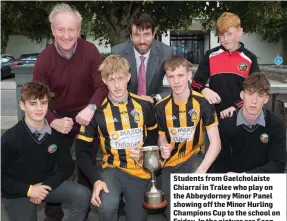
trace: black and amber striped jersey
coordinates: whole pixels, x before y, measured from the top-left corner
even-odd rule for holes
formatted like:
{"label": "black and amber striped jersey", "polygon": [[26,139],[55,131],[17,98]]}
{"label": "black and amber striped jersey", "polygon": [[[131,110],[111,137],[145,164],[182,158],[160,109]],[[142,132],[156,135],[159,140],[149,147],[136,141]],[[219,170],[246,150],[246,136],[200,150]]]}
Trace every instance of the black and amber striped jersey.
{"label": "black and amber striped jersey", "polygon": [[204,126],[208,129],[218,124],[218,122],[213,105],[209,104],[202,94],[201,94],[192,90],[187,102],[179,103],[174,100],[171,93],[157,104],[155,108],[158,127],[159,131],[159,135],[165,135],[167,140],[172,146],[172,150],[170,158],[166,161],[165,167],[174,166],[186,161],[193,155],[198,153],[203,143],[203,130]]}
{"label": "black and amber striped jersey", "polygon": [[[140,167],[137,164],[130,156],[130,148],[137,146],[137,147],[141,148],[147,140],[148,131],[157,131],[157,124],[156,124],[154,108],[150,102],[139,96],[129,93],[127,102],[120,104],[112,103],[107,97],[103,102],[100,108],[96,111],[94,116],[90,123],[87,127],[82,126],[77,137],[77,158],[82,158],[89,155],[89,147],[91,147],[94,137],[98,135],[100,139],[100,144],[103,154],[103,168],[110,167],[114,168],[116,167],[121,169],[132,175],[145,179],[150,178],[150,173],[144,170]],[[158,143],[156,139],[154,139],[154,143],[149,143],[149,145]],[[88,174],[95,171],[89,171]],[[91,166],[89,170],[93,168]]]}

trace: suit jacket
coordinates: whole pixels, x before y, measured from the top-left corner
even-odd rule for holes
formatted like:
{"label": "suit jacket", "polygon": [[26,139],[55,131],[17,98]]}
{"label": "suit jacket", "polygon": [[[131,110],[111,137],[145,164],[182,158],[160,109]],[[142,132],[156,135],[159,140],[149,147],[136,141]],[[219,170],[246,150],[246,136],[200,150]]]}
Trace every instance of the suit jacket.
{"label": "suit jacket", "polygon": [[[166,96],[169,92],[164,92],[163,83],[164,74],[164,69],[163,65],[165,61],[168,57],[172,55],[172,48],[156,40],[153,40],[148,62],[146,69],[146,87],[147,95],[160,94],[162,98]],[[135,55],[133,45],[131,41],[128,41],[123,43],[116,45],[111,49],[111,54],[120,55],[128,60],[130,67],[131,79],[128,86],[128,91],[137,94],[138,85],[137,70]]]}

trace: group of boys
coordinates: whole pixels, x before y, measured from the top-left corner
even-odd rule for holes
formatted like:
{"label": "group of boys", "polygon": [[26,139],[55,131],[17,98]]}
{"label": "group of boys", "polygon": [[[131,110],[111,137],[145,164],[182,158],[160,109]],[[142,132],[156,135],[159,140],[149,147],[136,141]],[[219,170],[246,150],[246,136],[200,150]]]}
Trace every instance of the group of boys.
{"label": "group of boys", "polygon": [[[129,92],[127,88],[131,77],[128,60],[115,54],[107,57],[99,67],[102,79],[110,92],[96,111],[90,123],[81,127],[76,140],[76,155],[78,167],[89,180],[94,189],[91,194],[86,187],[68,180],[73,170],[73,166],[69,150],[65,145],[66,140],[64,136],[49,126],[45,119],[50,98],[49,88],[38,82],[29,82],[22,86],[20,106],[25,113],[25,118],[4,134],[2,138],[2,197],[10,220],[21,220],[26,216],[28,220],[35,221],[37,205],[43,202],[66,202],[72,205],[69,220],[84,220],[89,207],[90,202],[97,207],[100,220],[118,221],[118,211],[121,194],[123,195],[127,221],[147,221],[147,210],[141,206],[150,181],[150,174],[137,164],[142,158],[142,146],[160,145],[160,155],[166,162],[162,170],[162,181],[161,185],[168,203],[165,214],[170,221],[170,173],[205,173],[209,172],[224,173],[281,173],[285,171],[286,155],[286,135],[284,123],[272,112],[263,108],[268,101],[270,85],[265,75],[255,72],[259,71],[256,57],[239,42],[239,37],[242,33],[239,17],[231,13],[224,13],[217,22],[217,31],[222,45],[207,52],[194,78],[190,90],[191,72],[191,63],[181,56],[172,55],[164,63],[165,76],[173,92],[154,105],[147,99]],[[100,138],[100,146],[103,154],[102,165],[102,172],[98,173],[92,162],[91,150],[95,136]],[[209,146],[204,154],[201,150],[204,139],[204,131],[208,134]],[[210,77],[209,88],[204,85]]]}

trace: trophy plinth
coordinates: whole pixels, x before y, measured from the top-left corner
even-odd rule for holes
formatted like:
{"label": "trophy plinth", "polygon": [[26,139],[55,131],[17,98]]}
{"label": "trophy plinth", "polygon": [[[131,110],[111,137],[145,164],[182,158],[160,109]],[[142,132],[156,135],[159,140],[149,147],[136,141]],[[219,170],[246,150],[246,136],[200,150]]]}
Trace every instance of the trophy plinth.
{"label": "trophy plinth", "polygon": [[163,164],[159,156],[159,147],[157,146],[146,146],[144,147],[143,148],[143,168],[151,173],[151,187],[149,191],[145,193],[144,199],[143,206],[144,207],[148,209],[157,209],[165,207],[167,205],[167,201],[165,200],[164,199],[164,195],[163,191],[157,189],[155,185],[155,179],[154,172],[158,170],[162,167]]}

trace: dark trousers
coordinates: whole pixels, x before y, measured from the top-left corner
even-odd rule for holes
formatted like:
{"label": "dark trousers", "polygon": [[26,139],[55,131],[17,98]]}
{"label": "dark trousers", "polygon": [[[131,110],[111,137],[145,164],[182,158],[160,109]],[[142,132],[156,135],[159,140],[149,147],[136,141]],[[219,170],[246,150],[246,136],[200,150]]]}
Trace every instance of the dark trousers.
{"label": "dark trousers", "polygon": [[[69,181],[64,181],[61,185],[49,193],[47,197],[45,198],[45,202],[52,202],[50,203],[63,202],[68,203],[70,207],[70,211],[68,219],[70,221],[81,221],[85,220],[86,214],[89,208],[90,204],[91,192],[85,187],[74,182],[67,180]],[[9,199],[2,197],[2,202],[4,203],[6,211],[10,221],[37,221],[37,205],[30,202],[30,200],[28,197],[24,197]]]}
{"label": "dark trousers", "polygon": [[118,168],[104,168],[101,174],[102,180],[106,183],[109,193],[106,193],[102,190],[100,194],[101,204],[97,209],[99,215],[100,221],[118,221],[118,211],[120,203],[121,195],[123,195],[123,199],[125,204],[125,213],[127,221],[146,221],[148,215],[147,210],[142,207],[142,203],[144,200],[144,195],[148,189],[148,184],[150,183],[150,179],[142,179],[138,177],[133,176],[125,172]]}
{"label": "dark trousers", "polygon": [[196,171],[196,170],[200,165],[204,157],[201,153],[199,153],[195,155],[190,157],[188,160],[180,164],[173,167],[167,167],[162,169],[162,187],[164,192],[164,196],[168,203],[166,208],[165,213],[167,220],[170,221],[170,202],[171,204],[170,195],[170,175],[173,173],[192,173]]}
{"label": "dark trousers", "polygon": [[[61,203],[47,203],[45,209],[45,214],[46,216],[45,221],[61,221],[64,216],[64,213],[61,207]],[[78,169],[78,183],[81,184],[86,187],[90,190],[92,191],[92,186],[86,176]],[[67,136],[68,137],[70,141],[68,147],[71,148],[75,139],[75,138],[79,131],[80,126],[76,123],[74,121],[74,126],[72,130]],[[96,163],[96,159],[97,147],[99,143],[99,139],[95,139],[92,150],[92,161],[94,166]],[[88,217],[88,212],[87,215]]]}

